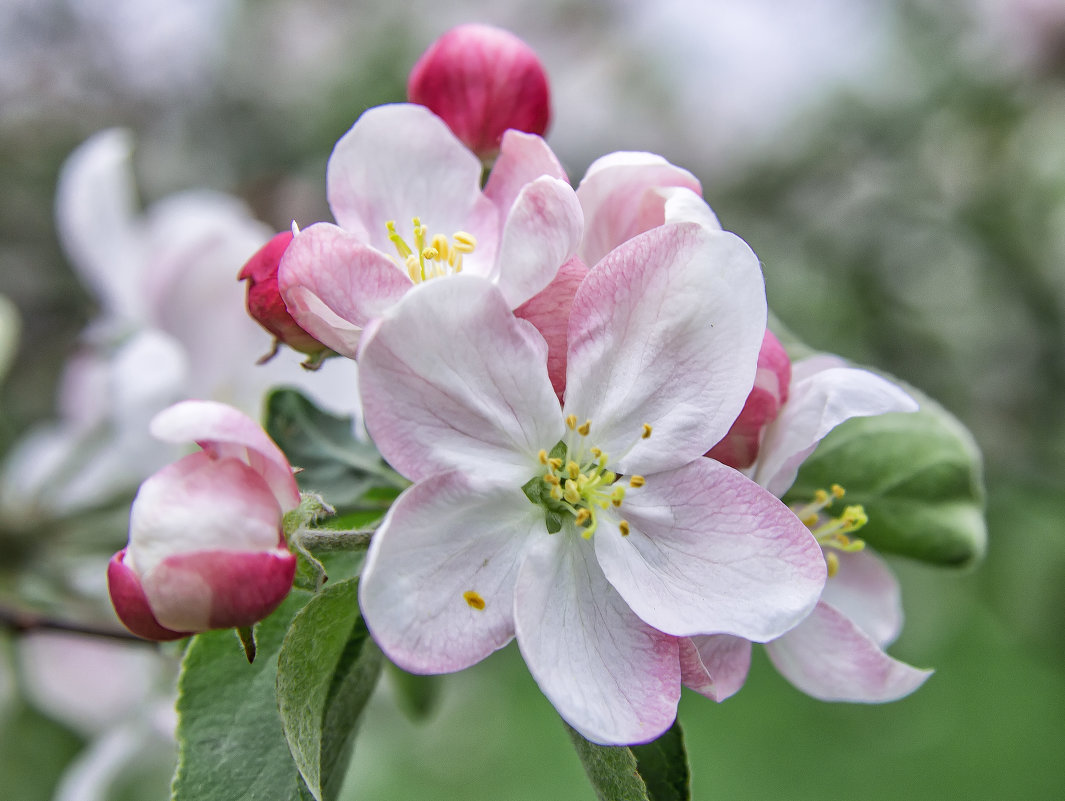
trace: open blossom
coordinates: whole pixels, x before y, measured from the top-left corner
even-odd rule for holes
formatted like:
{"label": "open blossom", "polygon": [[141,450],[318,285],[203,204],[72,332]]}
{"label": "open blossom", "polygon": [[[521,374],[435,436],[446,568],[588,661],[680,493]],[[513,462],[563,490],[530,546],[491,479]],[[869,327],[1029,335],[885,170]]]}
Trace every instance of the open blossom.
{"label": "open blossom", "polygon": [[108,568],[108,584],[116,614],[133,633],[149,639],[166,640],[209,629],[248,626],[269,614],[289,594],[297,559],[286,547],[282,526],[284,513],[299,506],[300,494],[285,456],[256,423],[232,407],[208,401],[186,401],[170,407],[153,420],[151,430],[156,437],[170,442],[196,441],[202,449],[155,473],[141,487],[131,509],[129,544],[112,558]]}
{"label": "open blossom", "polygon": [[408,100],[426,106],[446,122],[456,136],[481,158],[491,159],[498,153],[503,135],[509,129],[540,135],[545,134],[550,118],[550,96],[546,72],[535,52],[523,41],[507,31],[491,26],[477,23],[460,25],[448,31],[432,44],[413,67],[408,82]]}
{"label": "open blossom", "polygon": [[355,357],[363,328],[416,285],[433,278],[463,273],[483,276],[498,286],[512,309],[521,305],[545,288],[575,252],[580,239],[582,220],[579,204],[555,156],[540,137],[510,130],[504,138],[501,154],[482,192],[480,160],[455,137],[441,120],[421,105],[397,104],[372,108],[339,140],[328,162],[327,197],[337,224],[317,223],[297,233],[282,259],[278,276],[279,290],[296,322],[325,345],[344,355]]}
{"label": "open blossom", "polygon": [[510,313],[506,299],[485,280],[465,276],[417,287],[370,328],[359,356],[367,426],[386,459],[415,483],[395,502],[372,541],[360,586],[360,604],[374,638],[393,661],[412,672],[435,673],[465,669],[515,638],[533,676],[563,717],[589,740],[610,744],[648,741],[672,725],[680,692],[679,638],[718,631],[762,642],[777,637],[809,613],[823,585],[826,567],[814,537],[790,510],[748,478],[701,455],[725,434],[750,391],[765,321],[764,290],[757,259],[738,238],[692,224],[660,226],[610,253],[587,277],[576,292],[569,320],[566,399],[562,409],[547,374],[545,340],[530,326]]}
{"label": "open blossom", "polygon": [[[820,599],[810,615],[796,627],[766,645],[767,654],[782,675],[804,693],[825,701],[884,702],[898,699],[917,689],[931,673],[893,659],[883,651],[898,635],[903,624],[899,585],[884,561],[846,536],[865,520],[861,507],[848,507],[835,518],[827,512],[845,491],[837,486],[800,511],[824,549],[830,575]],[[915,402],[897,386],[869,372],[847,367],[836,357],[816,356],[794,364],[785,402],[776,418],[768,421],[760,435],[758,458],[746,471],[757,482],[779,497],[791,487],[801,464],[828,432],[848,418],[917,410]],[[742,686],[749,666],[751,643],[741,638],[720,635],[693,638],[682,646],[685,684],[718,701],[728,697]]]}

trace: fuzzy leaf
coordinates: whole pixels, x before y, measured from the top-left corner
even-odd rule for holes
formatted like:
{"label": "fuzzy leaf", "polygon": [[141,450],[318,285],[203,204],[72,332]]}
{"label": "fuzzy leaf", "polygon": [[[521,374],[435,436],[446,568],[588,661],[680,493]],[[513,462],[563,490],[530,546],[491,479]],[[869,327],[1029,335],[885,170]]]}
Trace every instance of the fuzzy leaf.
{"label": "fuzzy leaf", "polygon": [[902,555],[937,564],[963,566],[977,562],[983,555],[987,544],[981,455],[969,431],[942,407],[907,387],[920,402],[921,410],[907,415],[902,413],[852,419],[834,429],[804,463],[785,500],[795,505],[810,501],[815,490],[839,483],[846,489],[845,504],[863,504],[870,521],[856,534],[879,552]]}
{"label": "fuzzy leaf", "polygon": [[273,614],[254,628],[258,654],[254,664],[249,664],[238,639],[231,630],[205,632],[193,638],[184,657],[177,701],[179,760],[172,791],[174,801],[307,801],[312,798],[289,752],[279,716],[275,691],[278,652],[292,618],[311,596],[295,589]]}
{"label": "fuzzy leaf", "polygon": [[381,654],[371,639],[359,611],[357,594],[358,579],[349,579],[329,586],[311,600],[296,616],[281,648],[277,677],[277,697],[283,729],[293,757],[306,784],[317,801],[330,801],[336,798],[343,782],[352,751],[352,744],[361,713],[376,683],[381,667]]}
{"label": "fuzzy leaf", "polygon": [[649,801],[688,801],[690,797],[690,774],[683,733],[678,719],[669,730],[656,740],[649,743],[630,747],[637,760],[637,769],[646,784]]}
{"label": "fuzzy leaf", "polygon": [[651,801],[645,781],[641,777],[637,768],[637,759],[632,750],[624,746],[604,746],[592,743],[567,725],[567,729],[579,757],[599,801]]}
{"label": "fuzzy leaf", "polygon": [[369,509],[383,514],[406,482],[387,466],[372,442],[355,438],[352,418],[336,417],[319,409],[298,391],[288,388],[279,388],[271,392],[266,400],[265,429],[285,454],[291,464],[300,468],[297,479],[301,489],[319,492],[332,503],[346,511]]}

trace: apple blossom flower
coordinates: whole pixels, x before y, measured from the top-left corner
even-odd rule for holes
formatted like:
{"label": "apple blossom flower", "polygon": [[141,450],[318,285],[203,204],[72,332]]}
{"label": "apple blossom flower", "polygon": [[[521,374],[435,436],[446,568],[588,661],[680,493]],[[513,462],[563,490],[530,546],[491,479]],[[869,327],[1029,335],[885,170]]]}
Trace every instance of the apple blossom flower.
{"label": "apple blossom flower", "polygon": [[[767,654],[780,673],[799,690],[820,700],[875,703],[896,700],[917,689],[932,672],[915,668],[888,656],[884,650],[899,634],[903,622],[899,585],[884,561],[847,535],[865,523],[862,507],[846,507],[838,517],[829,517],[827,511],[846,491],[837,486],[825,491],[799,511],[823,547],[830,574],[820,599],[806,620],[766,645]],[[829,356],[815,356],[796,363],[791,371],[791,382],[778,415],[761,430],[758,457],[745,472],[774,495],[782,496],[794,482],[800,465],[829,431],[851,417],[915,411],[918,405],[901,388],[867,371],[846,367],[840,359]],[[752,644],[746,639],[725,635],[692,638],[681,646],[685,685],[719,702],[739,690],[746,678]]]}
{"label": "apple blossom flower", "polygon": [[485,24],[464,24],[451,29],[434,42],[415,64],[409,77],[407,91],[409,100],[427,107],[440,117],[466,146],[482,159],[491,160],[499,151],[501,140],[506,130],[513,129],[542,136],[546,131],[550,118],[550,94],[545,70],[535,52],[524,41],[507,31]]}
{"label": "apple blossom flower", "polygon": [[130,631],[147,639],[166,640],[209,629],[248,626],[269,614],[289,594],[297,559],[287,548],[282,524],[285,513],[300,506],[300,495],[290,467],[282,452],[256,423],[232,407],[209,401],[184,401],[161,412],[151,424],[153,435],[169,442],[195,441],[203,448],[156,473],[143,483],[131,508],[129,544],[114,556],[108,567],[108,585],[116,613]]}
{"label": "apple blossom flower", "polygon": [[406,671],[434,673],[463,670],[515,638],[536,682],[565,719],[587,739],[606,744],[645,742],[661,734],[674,721],[681,683],[679,637],[722,632],[763,642],[777,637],[808,614],[824,584],[825,564],[813,535],[783,504],[738,472],[702,456],[728,429],[750,391],[766,319],[764,289],[757,259],[739,238],[694,224],[662,225],[626,243],[603,259],[577,288],[569,320],[566,399],[562,409],[547,373],[545,340],[526,322],[514,317],[504,296],[485,280],[465,275],[417,287],[371,326],[359,355],[366,424],[387,461],[415,483],[397,499],[371,542],[360,585],[360,602],[369,629],[386,654]]}
{"label": "apple blossom flower", "polygon": [[539,137],[508,130],[503,140],[501,154],[482,192],[480,162],[428,108],[398,103],[368,109],[337,143],[328,163],[327,192],[330,206],[339,226],[320,222],[297,233],[281,260],[277,283],[290,313],[302,328],[338,353],[355,358],[362,329],[418,283],[462,272],[486,277],[498,286],[513,310],[548,286],[562,265],[574,255],[580,239],[582,220],[579,204],[555,156]]}
{"label": "apple blossom flower", "polygon": [[0,506],[9,521],[69,515],[131,493],[143,479],[181,454],[178,448],[148,436],[148,423],[157,412],[180,400],[192,397],[221,400],[258,417],[266,390],[281,383],[296,384],[325,407],[340,413],[355,413],[355,366],[338,359],[311,375],[286,353],[266,366],[255,362],[269,347],[268,337],[245,313],[243,293],[234,273],[269,237],[270,229],[254,218],[240,200],[214,191],[192,190],[165,197],[143,210],[138,209],[131,164],[133,141],[129,131],[109,128],[92,136],[69,156],[61,171],[56,202],[57,226],[63,248],[79,278],[96,298],[101,311],[84,332],[79,347],[63,371],[58,392],[58,418],[30,430],[8,452],[0,476]]}

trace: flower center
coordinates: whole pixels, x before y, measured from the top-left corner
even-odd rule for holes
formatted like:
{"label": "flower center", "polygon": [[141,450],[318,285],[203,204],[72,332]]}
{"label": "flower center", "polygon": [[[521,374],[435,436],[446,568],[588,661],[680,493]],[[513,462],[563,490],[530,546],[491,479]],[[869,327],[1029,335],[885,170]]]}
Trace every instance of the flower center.
{"label": "flower center", "polygon": [[[539,460],[545,471],[525,484],[522,489],[531,502],[544,507],[546,527],[549,533],[557,533],[567,520],[572,520],[584,539],[590,539],[596,530],[599,522],[599,513],[611,507],[621,508],[627,490],[642,487],[646,481],[642,475],[628,476],[627,486],[619,480],[619,476],[608,467],[610,457],[597,447],[589,446],[587,439],[591,430],[591,420],[578,425],[576,415],[568,415],[565,422],[572,435],[567,436],[568,443],[562,440],[549,452],[540,450]],[[617,524],[621,534],[627,536],[630,530],[629,523],[623,519]],[[651,426],[645,423],[639,438],[648,438],[651,433]]]}
{"label": "flower center", "polygon": [[792,509],[796,514],[811,531],[823,549],[829,577],[835,576],[839,569],[839,558],[836,551],[855,552],[863,550],[866,543],[862,540],[848,536],[863,527],[869,520],[862,505],[850,505],[845,507],[842,513],[835,517],[824,514],[825,510],[831,507],[834,501],[843,498],[846,490],[838,484],[833,484],[830,490],[818,489],[814,494],[814,499],[807,505]]}
{"label": "flower center", "polygon": [[450,239],[439,233],[429,237],[427,228],[417,216],[412,219],[413,229],[413,245],[407,243],[397,232],[395,221],[388,221],[386,225],[389,237],[396,249],[402,262],[397,261],[407,272],[414,284],[423,282],[431,278],[461,272],[464,255],[472,253],[476,247],[476,239],[472,234],[462,231],[455,232]]}

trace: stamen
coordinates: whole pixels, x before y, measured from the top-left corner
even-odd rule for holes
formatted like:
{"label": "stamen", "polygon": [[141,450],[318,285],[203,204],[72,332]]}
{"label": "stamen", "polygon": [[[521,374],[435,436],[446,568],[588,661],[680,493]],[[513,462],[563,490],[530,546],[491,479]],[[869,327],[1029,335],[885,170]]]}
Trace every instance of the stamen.
{"label": "stamen", "polygon": [[651,425],[647,423],[643,423],[642,430],[641,439],[648,439],[651,435],[653,430]]}
{"label": "stamen", "polygon": [[469,590],[463,593],[463,597],[470,607],[479,610],[483,610],[487,604],[484,599],[478,592],[471,590]]}
{"label": "stamen", "polygon": [[538,454],[538,459],[541,464],[546,466],[548,463],[548,455],[546,449],[541,449]]}
{"label": "stamen", "polygon": [[838,555],[833,551],[825,551],[825,555],[828,577],[834,577],[838,572],[840,564]]}
{"label": "stamen", "polygon": [[618,526],[619,530],[622,536],[629,536],[630,532],[630,527],[629,523],[625,520],[620,520]]}
{"label": "stamen", "polygon": [[576,526],[581,527],[591,519],[592,515],[591,511],[586,508],[580,508],[576,516]]}
{"label": "stamen", "polygon": [[644,476],[640,475],[632,475],[629,480],[629,486],[633,488],[638,488],[644,486],[646,481]]}
{"label": "stamen", "polygon": [[588,436],[590,430],[591,420],[586,420],[582,425],[577,428],[578,433],[582,436]]}
{"label": "stamen", "polygon": [[461,230],[453,234],[452,239],[454,248],[461,253],[466,254],[471,253],[475,250],[477,243],[477,239],[471,234]]}
{"label": "stamen", "polygon": [[566,465],[566,470],[568,474],[571,479],[576,479],[581,473],[580,467],[577,463],[573,461],[569,461]]}
{"label": "stamen", "polygon": [[565,418],[565,422],[567,426],[570,430],[575,430],[577,425],[577,418],[575,414],[570,414]]}

